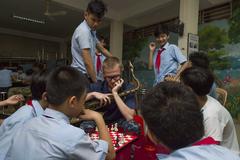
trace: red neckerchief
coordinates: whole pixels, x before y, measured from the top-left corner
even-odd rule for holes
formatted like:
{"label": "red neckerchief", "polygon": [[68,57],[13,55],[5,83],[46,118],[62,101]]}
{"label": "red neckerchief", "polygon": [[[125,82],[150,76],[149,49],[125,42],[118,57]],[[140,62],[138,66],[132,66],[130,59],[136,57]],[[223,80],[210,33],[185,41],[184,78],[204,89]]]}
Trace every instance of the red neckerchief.
{"label": "red neckerchief", "polygon": [[207,137],[198,141],[191,145],[193,146],[206,145],[216,144],[216,145],[220,144],[211,137]]}
{"label": "red neckerchief", "polygon": [[97,73],[98,75],[101,69],[101,64],[102,66],[101,61],[101,56],[100,58],[101,54],[99,55],[96,54],[97,58],[96,69],[97,67]]}
{"label": "red neckerchief", "polygon": [[158,74],[160,72],[161,58],[161,56],[162,52],[166,49],[164,48],[160,48],[158,51],[155,63],[155,67]]}
{"label": "red neckerchief", "polygon": [[32,100],[28,100],[26,103],[26,104],[31,106],[32,107],[33,107]]}

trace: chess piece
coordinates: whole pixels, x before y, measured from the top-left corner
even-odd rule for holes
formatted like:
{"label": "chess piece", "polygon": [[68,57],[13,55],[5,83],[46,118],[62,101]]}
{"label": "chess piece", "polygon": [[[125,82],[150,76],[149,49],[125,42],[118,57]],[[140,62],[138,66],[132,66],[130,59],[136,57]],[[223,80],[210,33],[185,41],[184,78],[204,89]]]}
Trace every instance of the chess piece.
{"label": "chess piece", "polygon": [[119,124],[115,123],[114,131],[117,132],[118,132],[118,125]]}
{"label": "chess piece", "polygon": [[125,143],[125,139],[123,134],[121,134],[120,137],[120,142],[121,144]]}
{"label": "chess piece", "polygon": [[95,128],[95,132],[98,132],[98,128],[96,126]]}
{"label": "chess piece", "polygon": [[119,139],[117,135],[116,140],[116,142],[115,147],[119,147]]}
{"label": "chess piece", "polygon": [[111,130],[113,133],[114,130],[113,123],[111,126]]}

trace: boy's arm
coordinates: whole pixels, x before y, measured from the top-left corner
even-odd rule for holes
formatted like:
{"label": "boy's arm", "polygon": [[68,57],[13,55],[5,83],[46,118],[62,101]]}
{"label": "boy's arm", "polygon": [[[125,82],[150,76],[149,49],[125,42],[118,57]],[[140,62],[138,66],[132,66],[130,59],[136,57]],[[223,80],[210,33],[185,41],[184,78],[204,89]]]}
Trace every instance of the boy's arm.
{"label": "boy's arm", "polygon": [[112,94],[105,94],[98,92],[89,92],[86,97],[85,100],[86,101],[90,100],[94,98],[98,99],[100,102],[100,106],[104,105],[112,103],[111,102],[111,100],[109,96]]}
{"label": "boy's arm", "polygon": [[112,55],[106,48],[105,49],[101,43],[97,43],[97,46],[96,46],[99,51],[105,56],[108,57],[112,57]]}
{"label": "boy's arm", "polygon": [[82,55],[84,63],[86,67],[87,72],[93,82],[97,82],[96,75],[94,68],[94,67],[92,59],[90,52],[90,50],[88,49],[83,49],[82,51]]}
{"label": "boy's arm", "polygon": [[24,101],[24,97],[20,94],[18,95],[14,95],[3,101],[0,101],[0,106],[10,105],[14,105],[18,103],[19,102]]}
{"label": "boy's arm", "polygon": [[117,82],[116,81],[116,85],[112,90],[112,92],[115,102],[117,105],[120,111],[124,117],[127,121],[132,120],[135,114],[136,114],[135,110],[130,108],[125,104],[121,98],[118,93],[118,90],[121,88],[124,81],[122,79],[120,80]]}
{"label": "boy's arm", "polygon": [[153,66],[153,56],[156,46],[157,45],[153,42],[152,41],[149,45],[149,50],[148,63],[148,69],[151,70]]}
{"label": "boy's arm", "polygon": [[99,133],[99,138],[102,140],[106,141],[108,144],[108,152],[106,158],[107,160],[111,160],[115,158],[115,153],[111,138],[108,131],[103,118],[102,115],[97,112],[91,110],[85,109],[84,112],[85,113],[78,118],[80,118],[84,120],[94,120],[97,126]]}
{"label": "boy's arm", "polygon": [[106,157],[107,160],[111,160],[115,158],[115,153],[114,148],[112,142],[112,140],[109,133],[104,121],[102,116],[97,116],[99,117],[94,120],[96,123],[99,133],[99,138],[108,142],[108,153]]}
{"label": "boy's arm", "polygon": [[181,72],[185,70],[187,67],[188,69],[189,64],[188,63],[190,62],[183,62],[181,65],[181,66],[176,75],[174,78],[174,81],[177,81],[180,77]]}

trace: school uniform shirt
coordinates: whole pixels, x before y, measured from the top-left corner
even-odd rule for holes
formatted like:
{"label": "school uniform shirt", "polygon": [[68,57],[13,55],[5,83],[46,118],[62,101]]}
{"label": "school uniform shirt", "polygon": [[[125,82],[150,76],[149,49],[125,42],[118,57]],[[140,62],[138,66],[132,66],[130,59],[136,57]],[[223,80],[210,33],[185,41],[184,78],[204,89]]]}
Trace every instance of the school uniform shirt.
{"label": "school uniform shirt", "polygon": [[160,59],[161,59],[159,69],[156,68],[155,63],[157,58],[158,52],[159,49],[156,49],[154,53],[153,59],[155,78],[154,85],[164,80],[164,77],[168,75],[176,75],[179,65],[187,61],[186,57],[182,54],[180,50],[176,45],[172,44],[166,43],[163,48],[164,49],[161,54]]}
{"label": "school uniform shirt", "polygon": [[95,54],[94,58],[95,56],[94,62],[95,60],[95,70],[97,78],[97,80],[102,81],[104,80],[102,66],[103,62],[106,58],[101,52],[100,54],[101,68],[99,72],[97,72],[97,60],[98,56]]}
{"label": "school uniform shirt", "polygon": [[225,107],[221,105],[218,101],[210,96],[207,96],[207,101],[203,107],[202,109],[204,120],[205,136],[210,136],[214,138],[214,140],[219,141],[221,146],[225,147],[229,149],[237,154],[239,154],[239,147],[235,128],[233,120],[230,114],[226,109]]}
{"label": "school uniform shirt", "polygon": [[[101,112],[104,112],[103,118],[107,124],[114,123],[120,120],[125,119],[118,107],[114,100],[112,103],[107,105],[101,109]],[[104,82],[93,83],[95,84],[90,84],[89,91],[92,92],[94,91],[106,94],[107,93],[111,93],[111,90],[110,92],[106,81],[102,81]],[[129,108],[134,109],[136,108],[136,100],[134,94],[128,94],[127,96],[123,97],[122,98],[123,101]],[[132,89],[133,87],[134,86],[129,83],[124,82],[120,91],[120,92]]]}
{"label": "school uniform shirt", "polygon": [[105,159],[108,149],[108,143],[102,140],[92,141],[88,135],[81,129],[73,126],[69,123],[69,119],[66,115],[61,112],[51,109],[47,108],[42,116],[33,119],[23,125],[21,129],[18,130],[14,137],[10,148],[6,158],[8,160],[46,160],[44,159],[53,160],[101,160]]}
{"label": "school uniform shirt", "polygon": [[0,127],[0,160],[3,160],[10,147],[11,141],[15,135],[16,131],[23,126],[24,123],[35,117],[42,115],[44,112],[43,108],[41,106],[38,101],[34,100],[32,100],[32,105],[29,105],[27,104],[18,109],[18,110],[9,117],[3,121],[2,125]]}
{"label": "school uniform shirt", "polygon": [[194,146],[182,148],[175,151],[169,155],[157,154],[158,159],[161,160],[240,160],[239,156],[238,156],[226,148],[221,146],[215,145],[203,145],[199,146]]}
{"label": "school uniform shirt", "polygon": [[94,58],[96,50],[96,44],[99,43],[99,42],[96,36],[96,31],[92,31],[85,20],[76,28],[72,37],[71,49],[72,55],[72,62],[71,66],[75,68],[81,72],[85,74],[87,73],[86,67],[83,60],[82,54],[82,50],[85,49],[90,49],[90,53],[92,58],[93,64],[94,67]]}
{"label": "school uniform shirt", "polygon": [[1,71],[0,69],[0,88],[2,88],[11,87],[12,85],[12,78],[11,77],[13,73],[11,70],[6,69],[2,69]]}

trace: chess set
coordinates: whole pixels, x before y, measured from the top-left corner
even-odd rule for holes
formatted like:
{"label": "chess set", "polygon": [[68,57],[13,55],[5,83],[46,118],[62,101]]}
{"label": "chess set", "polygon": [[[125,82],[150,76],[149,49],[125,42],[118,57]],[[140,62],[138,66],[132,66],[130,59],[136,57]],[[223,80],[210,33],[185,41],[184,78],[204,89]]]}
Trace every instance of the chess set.
{"label": "chess set", "polygon": [[[117,123],[116,123],[113,125],[112,123],[111,127],[107,127],[109,131],[115,151],[119,151],[120,149],[125,148],[123,147],[134,141],[137,139],[137,136],[135,135],[125,133],[121,131],[122,130],[118,128]],[[97,128],[96,129],[92,134],[88,133],[90,138],[93,140],[98,140],[99,138],[99,134]]]}

